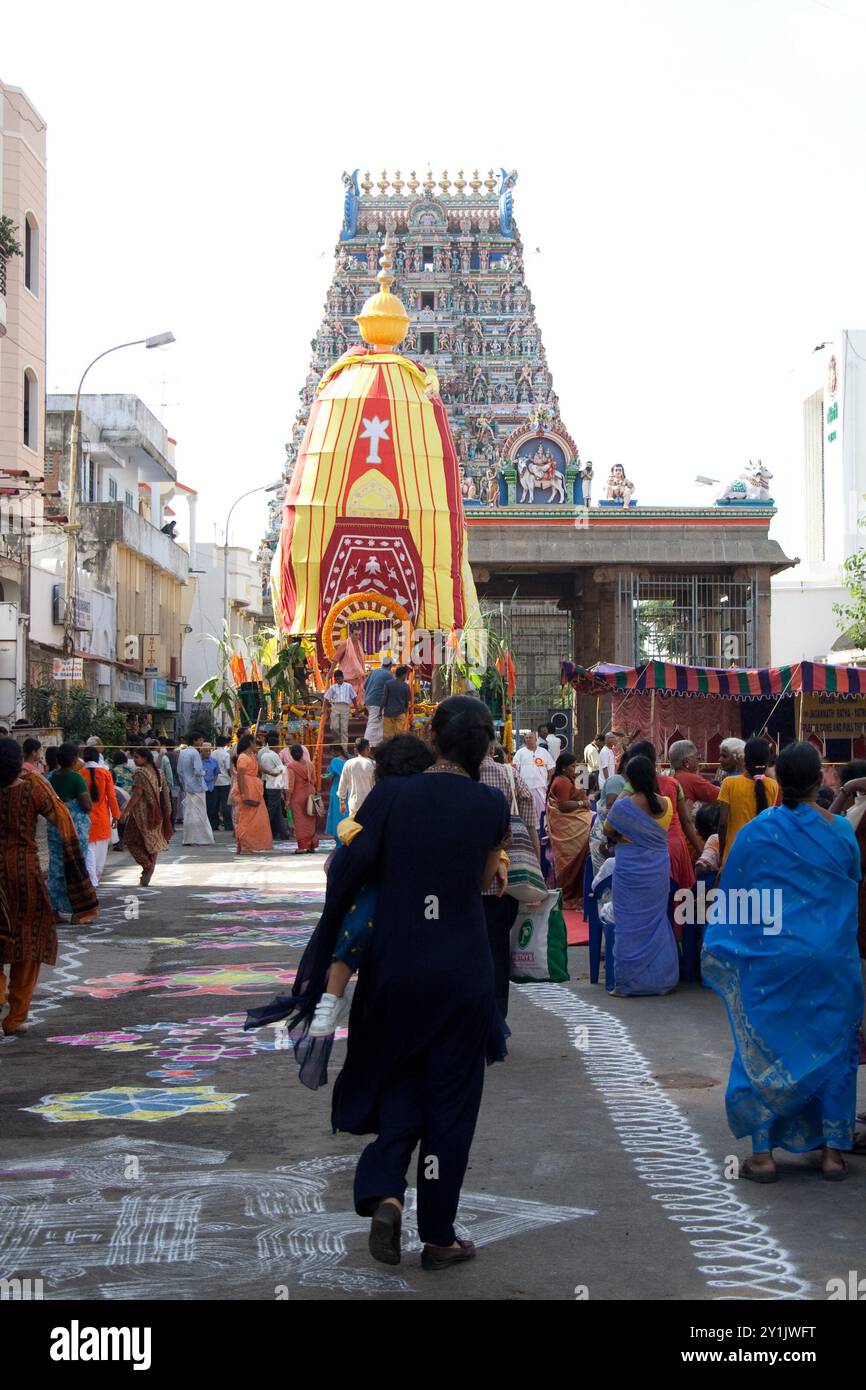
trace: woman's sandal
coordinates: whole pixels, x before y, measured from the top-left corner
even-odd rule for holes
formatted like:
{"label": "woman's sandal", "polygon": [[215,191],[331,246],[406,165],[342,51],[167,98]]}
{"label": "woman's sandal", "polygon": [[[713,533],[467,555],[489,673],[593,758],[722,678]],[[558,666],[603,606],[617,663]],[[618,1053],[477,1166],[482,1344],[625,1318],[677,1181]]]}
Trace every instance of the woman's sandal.
{"label": "woman's sandal", "polygon": [[740,1166],[739,1177],[761,1184],[767,1184],[774,1183],[779,1180],[779,1174],[775,1166],[772,1170],[752,1168],[750,1159],[746,1159]]}

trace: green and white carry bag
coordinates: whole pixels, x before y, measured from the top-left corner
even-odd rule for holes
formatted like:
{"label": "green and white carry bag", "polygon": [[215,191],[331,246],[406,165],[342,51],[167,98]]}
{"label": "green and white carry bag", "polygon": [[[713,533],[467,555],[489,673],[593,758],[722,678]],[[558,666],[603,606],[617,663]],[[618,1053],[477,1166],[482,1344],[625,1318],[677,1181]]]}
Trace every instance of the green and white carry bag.
{"label": "green and white carry bag", "polygon": [[513,983],[536,982],[564,983],[570,978],[567,966],[567,931],[562,909],[561,890],[549,890],[538,903],[530,904],[519,904],[517,916],[511,930],[511,961],[510,978]]}

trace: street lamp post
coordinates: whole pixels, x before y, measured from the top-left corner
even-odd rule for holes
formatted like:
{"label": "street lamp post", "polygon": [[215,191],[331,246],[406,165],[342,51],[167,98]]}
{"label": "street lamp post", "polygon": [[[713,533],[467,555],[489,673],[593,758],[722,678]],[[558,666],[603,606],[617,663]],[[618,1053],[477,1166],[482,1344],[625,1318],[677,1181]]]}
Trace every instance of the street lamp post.
{"label": "street lamp post", "polygon": [[[248,497],[258,492],[273,492],[279,490],[284,484],[282,480],[266,485],[261,485],[249,490],[234,500],[230,508],[227,517],[224,535],[223,594],[224,639],[227,643],[230,639],[228,608],[228,565],[229,531],[232,514],[236,506]],[[225,713],[222,718],[225,722]]]}
{"label": "street lamp post", "polygon": [[70,436],[69,500],[67,526],[67,551],[65,589],[64,634],[64,654],[71,657],[74,653],[75,633],[73,606],[75,588],[77,535],[80,529],[76,519],[78,504],[78,477],[80,462],[80,400],[85,379],[92,367],[105,356],[127,347],[142,345],[149,349],[167,345],[175,341],[174,335],[169,331],[146,338],[123,343],[107,349],[92,360],[85,369],[78,384]]}

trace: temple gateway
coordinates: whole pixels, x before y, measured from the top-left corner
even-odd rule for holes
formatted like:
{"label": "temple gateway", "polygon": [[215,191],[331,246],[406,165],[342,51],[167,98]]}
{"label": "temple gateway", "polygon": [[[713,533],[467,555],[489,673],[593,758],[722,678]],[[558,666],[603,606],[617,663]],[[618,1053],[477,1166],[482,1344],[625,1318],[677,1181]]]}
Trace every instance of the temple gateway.
{"label": "temple gateway", "polygon": [[[375,290],[381,246],[387,233],[394,247],[393,288],[410,318],[399,352],[435,374],[456,447],[472,574],[483,611],[511,646],[519,676],[517,711],[523,728],[546,718],[557,695],[563,658],[587,667],[600,660],[633,667],[653,658],[696,666],[767,666],[770,659],[770,577],[793,563],[767,534],[774,511],[767,472],[751,467],[707,507],[645,506],[640,501],[640,461],[593,463],[580,455],[576,422],[564,423],[524,267],[523,247],[514,213],[515,170],[435,176],[344,173],[343,216],[322,320],[311,342],[310,366],[286,452],[285,481],[289,486],[319,379],[359,338],[355,317]],[[278,540],[283,496],[276,494],[260,555],[266,579]]]}

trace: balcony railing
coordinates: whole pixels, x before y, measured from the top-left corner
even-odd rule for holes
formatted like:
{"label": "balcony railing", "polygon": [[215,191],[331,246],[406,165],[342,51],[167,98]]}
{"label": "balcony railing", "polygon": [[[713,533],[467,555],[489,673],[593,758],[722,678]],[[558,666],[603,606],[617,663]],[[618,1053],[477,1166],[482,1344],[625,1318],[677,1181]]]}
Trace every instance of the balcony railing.
{"label": "balcony railing", "polygon": [[171,574],[181,582],[186,584],[189,572],[189,554],[180,545],[122,502],[83,503],[79,509],[79,516],[85,531],[104,543],[118,542],[148,559],[157,567]]}
{"label": "balcony railing", "polygon": [[0,251],[0,338],[6,335],[6,304],[5,302],[7,290],[7,259],[4,253]]}
{"label": "balcony railing", "polygon": [[0,295],[5,296],[7,292],[7,258],[4,252],[0,251]]}

